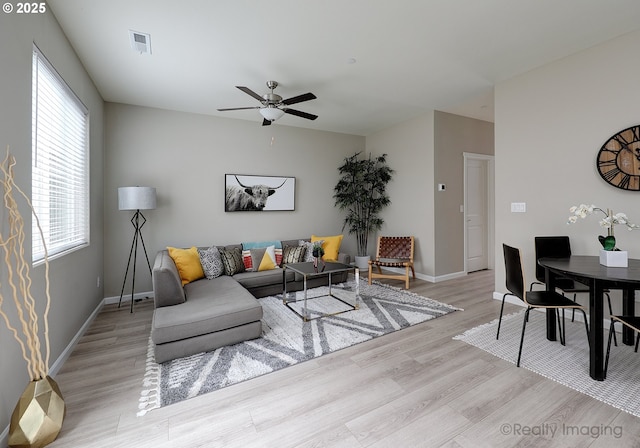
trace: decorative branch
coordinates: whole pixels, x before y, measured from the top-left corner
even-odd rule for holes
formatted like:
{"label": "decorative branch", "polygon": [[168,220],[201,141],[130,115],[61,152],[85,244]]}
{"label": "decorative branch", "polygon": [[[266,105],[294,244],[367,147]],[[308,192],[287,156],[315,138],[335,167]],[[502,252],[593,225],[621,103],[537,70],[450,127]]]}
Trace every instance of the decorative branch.
{"label": "decorative branch", "polygon": [[7,153],[0,167],[1,176],[0,183],[4,189],[3,200],[4,207],[8,212],[8,235],[4,236],[0,231],[0,248],[2,248],[7,274],[7,283],[20,324],[20,331],[11,323],[4,307],[5,303],[2,291],[0,288],[0,315],[18,343],[21,349],[23,358],[27,365],[27,370],[32,381],[43,378],[49,373],[50,342],[49,337],[48,316],[51,302],[50,291],[48,254],[45,245],[45,275],[46,307],[43,315],[44,329],[43,335],[45,342],[45,356],[43,360],[42,349],[39,334],[39,319],[36,305],[36,301],[31,293],[32,282],[30,274],[30,264],[25,257],[24,250],[26,235],[24,228],[24,221],[14,197],[14,190],[25,200],[31,210],[44,245],[44,237],[39,221],[29,197],[15,184],[13,169],[16,164],[15,158],[10,153],[7,146]]}

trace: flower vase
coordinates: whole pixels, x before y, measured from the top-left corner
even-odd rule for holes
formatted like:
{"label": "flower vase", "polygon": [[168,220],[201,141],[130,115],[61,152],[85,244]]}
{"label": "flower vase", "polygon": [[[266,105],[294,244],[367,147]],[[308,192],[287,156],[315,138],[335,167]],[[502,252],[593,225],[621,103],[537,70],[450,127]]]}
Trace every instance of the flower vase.
{"label": "flower vase", "polygon": [[628,251],[612,250],[607,250],[601,249],[599,259],[600,264],[609,267],[628,267]]}
{"label": "flower vase", "polygon": [[38,448],[43,447],[54,441],[61,430],[66,408],[61,392],[56,382],[51,377],[47,376],[43,379],[31,381],[21,396],[12,414],[10,423],[8,447],[23,447]]}

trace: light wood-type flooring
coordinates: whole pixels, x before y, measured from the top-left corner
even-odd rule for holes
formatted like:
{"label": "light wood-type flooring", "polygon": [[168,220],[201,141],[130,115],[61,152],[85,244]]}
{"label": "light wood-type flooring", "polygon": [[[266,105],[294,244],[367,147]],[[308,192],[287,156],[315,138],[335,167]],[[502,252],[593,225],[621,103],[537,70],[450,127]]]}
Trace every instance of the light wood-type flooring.
{"label": "light wood-type flooring", "polygon": [[[413,327],[202,396],[136,416],[144,372],[152,311],[152,300],[138,302],[133,315],[127,306],[106,305],[56,377],[69,408],[61,434],[51,447],[134,447],[138,448],[189,447],[393,447],[636,447],[640,446],[640,419],[488,354],[451,337],[498,317],[500,302],[492,299],[494,272],[484,271],[437,284],[412,279],[412,291],[464,309]],[[513,312],[518,307],[507,304],[504,312]]]}

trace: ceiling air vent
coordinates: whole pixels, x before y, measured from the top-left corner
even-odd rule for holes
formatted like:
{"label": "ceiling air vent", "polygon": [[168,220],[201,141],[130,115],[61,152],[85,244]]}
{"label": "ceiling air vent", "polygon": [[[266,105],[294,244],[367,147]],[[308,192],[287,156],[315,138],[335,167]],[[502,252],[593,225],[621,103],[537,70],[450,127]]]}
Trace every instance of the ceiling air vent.
{"label": "ceiling air vent", "polygon": [[142,54],[151,54],[150,38],[150,34],[129,30],[130,40],[131,47],[136,51]]}

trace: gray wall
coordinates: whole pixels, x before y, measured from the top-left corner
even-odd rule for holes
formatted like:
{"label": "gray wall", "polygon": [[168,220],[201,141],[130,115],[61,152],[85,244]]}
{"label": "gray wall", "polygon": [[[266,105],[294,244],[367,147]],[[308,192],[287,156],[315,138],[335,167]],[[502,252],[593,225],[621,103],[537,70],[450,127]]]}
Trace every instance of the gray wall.
{"label": "gray wall", "polygon": [[[392,204],[381,213],[385,223],[380,235],[415,235],[415,271],[429,277],[435,274],[435,263],[433,246],[434,234],[434,196],[433,192],[434,178],[434,165],[433,112],[423,116],[367,136],[367,151],[376,156],[387,152],[389,166],[395,170],[394,178],[389,185],[388,190]],[[375,255],[375,235],[369,248],[370,255]]]}
{"label": "gray wall", "polygon": [[[433,187],[435,192],[434,210],[435,232],[434,244],[435,262],[435,277],[464,272],[464,213],[460,211],[460,206],[464,204],[464,152],[488,155],[494,155],[494,123],[436,111],[434,118],[434,163],[435,171]],[[445,191],[438,191],[436,186],[441,183],[446,185]]]}
{"label": "gray wall", "polygon": [[[464,270],[464,214],[460,212],[460,205],[464,204],[464,152],[493,155],[493,123],[437,111],[433,111],[418,118],[383,130],[367,137],[367,150],[374,154],[389,153],[389,164],[396,171],[394,179],[388,188],[393,203],[382,213],[386,223],[380,233],[391,235],[414,235],[416,239],[415,265],[417,274],[421,274],[424,279],[435,281],[452,274],[458,274]],[[437,192],[437,183],[446,183],[445,192]],[[370,248],[371,255],[375,254],[375,243]]]}
{"label": "gray wall", "polygon": [[[396,172],[388,188],[392,203],[383,213],[385,224],[381,233],[416,235],[416,271],[428,279],[462,271],[464,264],[463,214],[458,210],[463,201],[463,151],[492,154],[494,124],[441,112],[433,112],[366,137],[308,130],[280,125],[261,127],[259,121],[245,121],[111,103],[106,103],[105,126],[106,141],[105,224],[105,293],[107,297],[119,296],[132,238],[131,213],[117,211],[117,187],[134,185],[155,186],[158,193],[158,209],[144,212],[148,220],[143,232],[151,263],[156,252],[168,245],[181,246],[235,243],[255,239],[309,237],[311,233],[331,235],[342,233],[343,214],[333,206],[333,187],[337,180],[337,168],[345,157],[359,151],[378,155],[387,152],[389,164]],[[225,173],[296,176],[296,210],[292,212],[224,213],[223,192]],[[136,292],[151,291],[150,276],[142,255],[137,263]],[[351,235],[345,235],[343,250],[355,256],[355,241]],[[435,195],[435,184],[441,181],[447,182],[446,197]],[[375,234],[369,245],[370,256],[375,254]],[[125,288],[125,297],[130,293],[130,278]]]}
{"label": "gray wall", "polygon": [[[32,46],[34,41],[90,111],[91,176],[91,245],[51,262],[50,270],[52,304],[49,318],[51,350],[51,363],[57,359],[104,297],[102,288],[96,288],[97,278],[103,274],[103,101],[50,12],[35,15],[0,14],[0,144],[3,159],[8,144],[18,163],[15,171],[17,184],[29,195],[31,190],[31,98]],[[8,426],[11,412],[29,380],[24,362],[17,344],[2,321],[0,328],[0,433]],[[32,269],[33,293],[41,311],[44,307],[44,267]],[[3,307],[8,313],[12,322],[16,323],[16,315],[11,309],[11,293],[6,288],[4,268],[2,269],[0,290],[5,300]],[[31,254],[30,234],[31,218],[29,209],[23,205],[21,211],[26,221],[27,239],[25,250],[29,259]],[[0,231],[7,234],[6,213],[3,207],[0,211]]]}
{"label": "gray wall", "polygon": [[[105,239],[108,243],[105,249],[105,293],[106,297],[119,296],[132,239],[131,212],[119,212],[117,206],[117,187],[138,185],[157,187],[158,208],[144,213],[148,220],[143,232],[151,263],[157,251],[169,245],[181,247],[195,245],[228,244],[261,239],[300,238],[316,235],[334,235],[342,233],[343,214],[333,206],[333,189],[338,179],[337,168],[345,157],[365,149],[365,137],[288,127],[279,123],[264,128],[257,113],[254,121],[237,120],[110,103],[106,103],[106,124]],[[226,173],[284,176],[296,176],[295,212],[246,212],[224,213],[224,177]],[[139,257],[136,278],[136,291],[148,291],[152,289],[145,257]],[[345,234],[342,250],[355,256],[355,239]]]}
{"label": "gray wall", "polygon": [[[638,78],[640,58],[632,57],[640,46],[640,32],[634,32],[498,84],[495,90],[496,148],[496,215],[496,289],[504,292],[504,264],[502,254],[502,242],[522,248],[526,277],[531,280],[535,273],[534,235],[570,235],[573,253],[587,255],[597,255],[600,247],[597,236],[604,233],[598,224],[598,218],[593,215],[570,226],[566,224],[570,206],[582,203],[593,204],[619,212],[626,212],[630,220],[640,224],[640,193],[620,190],[605,183],[596,171],[596,156],[603,143],[616,132],[640,123]],[[628,250],[631,258],[640,258],[640,232],[626,232],[618,226],[616,233],[619,247]],[[527,213],[510,213],[510,202],[526,202]]]}

